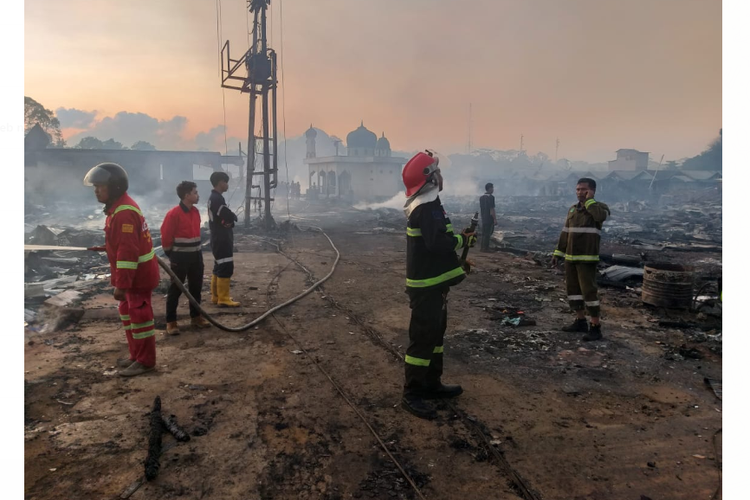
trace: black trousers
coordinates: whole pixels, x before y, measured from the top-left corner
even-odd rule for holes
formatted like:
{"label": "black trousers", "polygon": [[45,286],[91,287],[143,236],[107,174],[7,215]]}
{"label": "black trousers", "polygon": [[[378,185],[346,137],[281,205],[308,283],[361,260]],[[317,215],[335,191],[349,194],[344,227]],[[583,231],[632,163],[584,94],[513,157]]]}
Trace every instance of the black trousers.
{"label": "black trousers", "polygon": [[211,232],[210,242],[214,260],[213,274],[220,278],[231,278],[234,269],[233,254],[233,233],[232,229],[218,228]]}
{"label": "black trousers", "polygon": [[404,395],[412,395],[417,396],[440,385],[443,371],[443,346],[444,336],[447,326],[447,299],[448,289],[437,289],[409,290],[410,304],[412,311],[409,329],[409,338],[410,342],[406,352],[405,363],[405,376]]}
{"label": "black trousers", "polygon": [[482,223],[481,228],[481,239],[480,250],[490,250],[490,242],[491,236],[494,231],[494,225],[493,221],[488,223]]}
{"label": "black trousers", "polygon": [[[188,290],[193,297],[200,303],[204,269],[203,258],[201,252],[195,252],[195,256],[191,255],[187,257],[181,255],[179,260],[174,260],[170,259],[170,268],[184,284],[186,277],[188,282]],[[172,282],[168,291],[166,306],[166,322],[173,322],[177,320],[177,310],[179,299],[182,293],[175,283]],[[200,316],[199,310],[190,303],[190,317],[193,318]]]}

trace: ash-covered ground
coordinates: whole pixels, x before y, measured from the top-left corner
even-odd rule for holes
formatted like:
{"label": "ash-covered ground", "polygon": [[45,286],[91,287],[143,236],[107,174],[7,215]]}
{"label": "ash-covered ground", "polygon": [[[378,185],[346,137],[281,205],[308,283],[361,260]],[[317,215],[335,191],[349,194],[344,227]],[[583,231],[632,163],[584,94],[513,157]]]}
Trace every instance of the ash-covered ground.
{"label": "ash-covered ground", "polygon": [[[272,234],[237,232],[233,297],[242,303],[240,310],[206,308],[226,325],[239,326],[293,296],[330,271],[336,255],[323,235],[307,228],[322,226],[342,255],[334,276],[319,289],[244,333],[187,329],[174,338],[163,335],[167,275],[153,295],[157,326],[157,372],[129,380],[116,376],[115,362],[127,349],[108,281],[107,259],[97,254],[55,252],[27,254],[25,381],[25,489],[27,498],[326,498],[416,498],[416,493],[368,427],[369,426],[426,498],[660,499],[708,498],[718,490],[721,465],[721,307],[715,297],[721,270],[721,207],[710,200],[676,200],[661,205],[648,203],[611,204],[612,218],[604,224],[601,290],[604,341],[587,343],[558,329],[570,320],[562,272],[547,265],[566,212],[574,199],[523,197],[498,200],[498,226],[492,253],[469,252],[475,272],[450,292],[445,381],[462,384],[466,392],[454,403],[444,405],[436,422],[420,421],[399,408],[410,309],[405,293],[405,217],[398,209],[357,210],[332,202],[292,202],[291,221]],[[670,310],[643,304],[638,275],[605,272],[613,266],[637,269],[648,263],[665,261],[695,267],[693,310]],[[100,211],[74,206],[45,217],[43,208],[27,217],[29,243],[83,246],[102,243]],[[165,436],[159,477],[138,487],[148,446],[148,413],[157,394],[166,413],[173,414],[192,436],[186,444]],[[478,206],[474,198],[446,198],[444,202],[455,227],[465,226]],[[312,278],[263,238],[269,238],[312,273]],[[144,209],[152,230],[159,228],[158,209]],[[276,222],[286,221],[286,203],[276,204]],[[181,300],[180,321],[187,325],[187,302]],[[205,252],[207,284],[213,262],[210,252]]]}

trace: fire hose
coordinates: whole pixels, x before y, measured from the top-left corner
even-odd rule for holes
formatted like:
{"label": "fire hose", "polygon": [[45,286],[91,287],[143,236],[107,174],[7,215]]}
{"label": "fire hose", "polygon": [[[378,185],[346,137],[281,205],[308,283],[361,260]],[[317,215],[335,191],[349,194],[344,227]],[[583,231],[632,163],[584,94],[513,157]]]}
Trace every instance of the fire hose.
{"label": "fire hose", "polygon": [[[320,232],[328,241],[332,248],[336,253],[336,257],[329,273],[301,293],[283,303],[276,306],[270,309],[249,323],[245,325],[237,327],[229,327],[222,324],[215,320],[203,309],[201,305],[189,292],[183,283],[175,274],[167,263],[157,255],[153,255],[159,265],[170,277],[172,281],[188,299],[190,303],[198,309],[208,322],[222,330],[230,332],[242,332],[254,327],[260,323],[269,316],[281,309],[299,300],[312,292],[330,278],[333,274],[340,259],[340,253],[329,236],[320,227],[312,227],[312,229]],[[25,246],[25,250],[89,250],[88,248],[78,247],[32,246]],[[298,265],[302,265],[294,261]]]}
{"label": "fire hose", "polygon": [[245,325],[238,327],[230,327],[223,325],[214,319],[202,308],[200,303],[190,294],[185,286],[177,277],[167,264],[162,259],[155,255],[158,263],[167,273],[175,284],[188,299],[192,305],[196,307],[207,320],[219,329],[230,332],[240,332],[245,331],[261,323],[263,320],[277,311],[293,303],[309,294],[330,278],[333,274],[340,259],[340,253],[328,235],[319,228],[314,228],[321,232],[326,238],[333,249],[336,253],[336,258],[329,273],[304,291],[291,299],[270,309],[257,318]]}

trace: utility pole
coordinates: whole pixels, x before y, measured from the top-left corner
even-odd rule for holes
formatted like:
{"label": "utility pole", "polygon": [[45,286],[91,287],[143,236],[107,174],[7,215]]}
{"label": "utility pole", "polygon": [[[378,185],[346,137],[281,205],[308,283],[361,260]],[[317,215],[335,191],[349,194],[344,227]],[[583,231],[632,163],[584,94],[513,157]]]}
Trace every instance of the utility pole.
{"label": "utility pole", "polygon": [[469,103],[469,109],[468,130],[468,131],[467,153],[471,153],[472,149],[472,143],[471,145],[472,139],[472,105],[473,104]]}
{"label": "utility pole", "polygon": [[663,153],[660,160],[656,170],[654,173],[652,180],[649,186],[649,190],[651,190],[657,174],[659,170],[665,155]]}
{"label": "utility pole", "polygon": [[[252,40],[250,47],[240,59],[236,60],[230,58],[230,42],[227,40],[222,48],[222,87],[233,89],[249,93],[249,107],[246,188],[245,197],[245,228],[250,228],[250,212],[252,201],[262,199],[264,203],[264,213],[263,224],[266,231],[271,229],[276,225],[271,215],[271,190],[277,186],[278,163],[277,152],[277,68],[275,51],[268,47],[266,14],[271,0],[247,0],[248,9],[253,15]],[[262,144],[263,171],[255,172],[256,140]],[[261,102],[261,137],[255,136],[256,109],[258,97]],[[252,189],[262,187],[262,192],[256,197],[252,196]],[[262,184],[253,185],[254,176],[262,176]]]}
{"label": "utility pole", "polygon": [[556,139],[555,159],[555,164],[557,164],[558,158],[559,147],[560,143],[559,138]]}
{"label": "utility pole", "polygon": [[520,144],[519,155],[520,157],[524,152],[524,137],[522,133],[520,140]]}

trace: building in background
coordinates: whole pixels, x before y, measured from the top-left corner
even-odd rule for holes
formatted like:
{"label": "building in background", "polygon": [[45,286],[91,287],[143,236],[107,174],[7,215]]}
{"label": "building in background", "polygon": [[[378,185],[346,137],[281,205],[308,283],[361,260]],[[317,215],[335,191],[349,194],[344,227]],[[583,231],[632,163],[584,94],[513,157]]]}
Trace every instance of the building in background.
{"label": "building in background", "polygon": [[90,188],[84,187],[82,181],[88,170],[100,163],[111,162],[121,165],[128,173],[130,187],[128,192],[138,195],[148,195],[153,193],[157,199],[171,204],[175,199],[175,186],[185,180],[195,181],[202,196],[207,199],[212,187],[208,179],[212,171],[225,171],[231,166],[244,167],[245,161],[244,157],[223,155],[217,152],[199,151],[159,151],[59,148],[49,147],[49,136],[36,124],[26,135],[24,165],[26,199],[35,203],[73,196],[77,193],[90,195]]}
{"label": "building in background", "polygon": [[315,139],[317,132],[311,127],[306,131],[307,153],[304,162],[308,167],[309,182],[308,197],[342,198],[352,202],[361,202],[384,201],[391,198],[403,189],[401,175],[402,168],[407,159],[392,156],[390,144],[384,133],[379,138],[361,123],[360,127],[348,134],[346,141],[346,156],[339,155],[324,157],[317,157],[315,151]]}
{"label": "building in background", "polygon": [[617,157],[616,159],[608,162],[610,171],[629,171],[648,170],[649,152],[643,152],[633,149],[620,149],[616,151]]}

